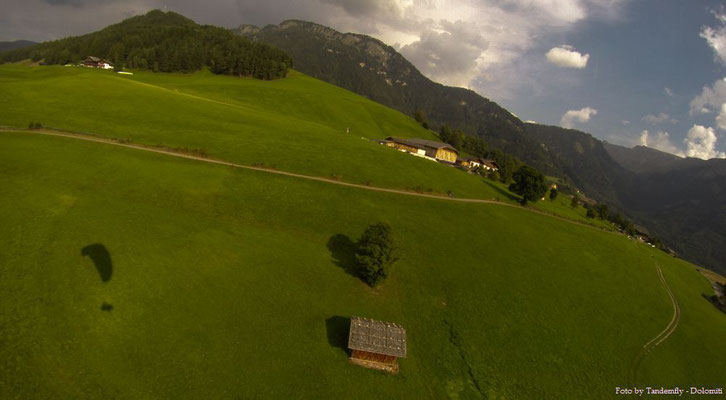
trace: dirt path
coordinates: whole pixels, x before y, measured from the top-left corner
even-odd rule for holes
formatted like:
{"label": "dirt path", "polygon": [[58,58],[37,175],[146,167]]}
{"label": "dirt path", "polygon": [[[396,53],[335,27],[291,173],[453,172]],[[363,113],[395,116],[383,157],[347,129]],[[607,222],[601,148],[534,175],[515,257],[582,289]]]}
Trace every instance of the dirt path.
{"label": "dirt path", "polygon": [[637,382],[637,374],[639,366],[648,353],[669,337],[676,329],[680,320],[681,312],[680,308],[674,295],[668,286],[661,269],[657,262],[655,265],[661,282],[669,296],[674,309],[674,313],[672,318],[667,327],[643,346],[643,347],[633,360],[630,366],[629,373],[630,381],[634,386]]}
{"label": "dirt path", "polygon": [[468,198],[459,198],[394,189],[344,182],[328,178],[307,175],[233,163],[206,157],[192,155],[172,150],[163,149],[137,144],[122,143],[115,140],[94,136],[90,134],[81,134],[49,129],[32,129],[0,128],[1,132],[21,132],[63,137],[72,139],[89,141],[161,154],[198,161],[222,165],[237,168],[274,174],[356,188],[365,190],[428,198],[439,200],[469,203],[490,204],[515,208],[546,216],[570,223],[604,232],[619,234],[618,232],[611,231],[574,220],[527,207],[495,200]]}

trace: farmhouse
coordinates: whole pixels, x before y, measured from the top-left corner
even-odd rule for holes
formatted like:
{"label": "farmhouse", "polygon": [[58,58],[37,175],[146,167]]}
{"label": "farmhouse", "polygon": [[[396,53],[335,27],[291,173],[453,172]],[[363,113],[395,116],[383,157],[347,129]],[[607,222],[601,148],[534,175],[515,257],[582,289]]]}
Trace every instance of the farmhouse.
{"label": "farmhouse", "polygon": [[81,65],[85,67],[97,68],[108,69],[113,69],[113,65],[97,57],[92,56],[88,56],[86,59],[81,62]]}
{"label": "farmhouse", "polygon": [[493,160],[489,159],[484,159],[486,160],[482,160],[482,168],[486,170],[490,170],[497,171],[499,170],[499,167],[497,163]]}
{"label": "farmhouse", "polygon": [[389,323],[375,320],[352,316],[350,326],[348,346],[352,353],[349,359],[351,363],[369,368],[381,370],[392,373],[397,373],[399,369],[397,358],[406,358],[406,332],[403,327],[394,323]]}
{"label": "farmhouse", "polygon": [[456,160],[456,163],[461,166],[466,168],[473,169],[479,168],[479,167],[483,165],[483,161],[481,158],[473,157],[468,157],[466,158],[461,158]]}
{"label": "farmhouse", "polygon": [[410,139],[405,139],[392,137],[388,137],[380,143],[391,147],[417,155],[450,163],[455,163],[458,156],[458,151],[448,144],[429,140],[416,138]]}

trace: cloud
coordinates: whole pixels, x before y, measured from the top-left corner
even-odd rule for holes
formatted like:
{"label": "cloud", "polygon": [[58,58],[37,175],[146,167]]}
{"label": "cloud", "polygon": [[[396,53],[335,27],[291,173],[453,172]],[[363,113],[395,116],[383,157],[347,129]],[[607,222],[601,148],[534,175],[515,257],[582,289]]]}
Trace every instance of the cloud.
{"label": "cloud", "polygon": [[673,124],[675,124],[679,122],[678,120],[672,118],[667,114],[662,112],[657,115],[649,114],[642,118],[642,120],[651,124],[659,124],[665,122],[669,122]]}
{"label": "cloud", "polygon": [[689,157],[694,157],[706,160],[714,158],[726,158],[726,153],[716,150],[717,138],[714,128],[697,125],[693,125],[691,129],[688,132],[684,142],[686,145],[686,150],[685,154]]}
{"label": "cloud", "polygon": [[590,107],[585,107],[579,110],[569,110],[561,117],[560,125],[565,128],[572,128],[574,121],[584,122],[588,122],[592,116],[597,114],[597,110]]}
{"label": "cloud", "polygon": [[664,92],[667,96],[672,97],[674,96],[674,94],[673,90],[667,87],[665,87],[664,90]]}
{"label": "cloud", "polygon": [[582,54],[574,49],[572,46],[566,45],[560,45],[562,46],[555,47],[549,50],[546,55],[547,60],[552,63],[561,67],[581,69],[586,67],[589,58],[589,54]]}
{"label": "cloud", "polygon": [[378,11],[385,6],[385,2],[378,0],[322,0],[323,3],[340,6],[342,8],[349,14],[353,16],[362,17],[373,15]]}
{"label": "cloud", "polygon": [[719,129],[726,130],[726,103],[725,103],[721,105],[721,110],[719,114],[716,118],[716,122]]}
{"label": "cloud", "polygon": [[640,133],[639,140],[640,145],[652,148],[679,156],[683,158],[684,153],[676,146],[671,142],[669,133],[664,131],[658,131],[655,135],[651,135],[648,130],[644,130]]}
{"label": "cloud", "polygon": [[436,29],[428,28],[421,33],[420,40],[404,46],[399,51],[431,79],[455,86],[468,86],[472,76],[476,71],[478,65],[477,60],[483,52],[488,47],[488,43],[477,30],[476,24],[460,20],[453,22],[442,20],[436,25]]}
{"label": "cloud", "polygon": [[696,96],[690,103],[690,114],[693,115],[704,114],[712,112],[720,108],[723,103],[726,103],[726,77],[715,82],[712,87],[704,86],[700,95]]}
{"label": "cloud", "polygon": [[719,26],[715,27],[704,26],[701,28],[700,37],[704,38],[708,44],[712,49],[714,53],[714,58],[719,62],[726,65],[726,13],[722,7],[721,12],[712,11],[712,13],[719,22]]}
{"label": "cloud", "polygon": [[629,125],[630,123],[630,121],[628,120],[622,120],[622,124],[625,125]]}

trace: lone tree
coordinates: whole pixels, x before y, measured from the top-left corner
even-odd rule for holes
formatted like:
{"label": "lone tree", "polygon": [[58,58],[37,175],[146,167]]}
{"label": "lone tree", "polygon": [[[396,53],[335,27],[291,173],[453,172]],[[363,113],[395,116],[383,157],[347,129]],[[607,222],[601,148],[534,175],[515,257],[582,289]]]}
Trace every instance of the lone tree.
{"label": "lone tree", "polygon": [[558,195],[558,191],[556,188],[552,188],[550,191],[549,197],[550,201],[554,201],[557,197]]}
{"label": "lone tree", "polygon": [[391,228],[387,223],[379,222],[368,226],[358,242],[355,257],[359,267],[359,272],[362,278],[371,286],[375,286],[383,281],[388,276],[391,266],[396,260],[392,237]]}
{"label": "lone tree", "polygon": [[547,190],[547,186],[543,175],[533,168],[526,165],[524,165],[515,172],[512,177],[514,181],[509,187],[509,190],[523,197],[520,204],[525,205],[528,201],[535,202],[544,196]]}
{"label": "lone tree", "polygon": [[596,217],[597,215],[597,214],[593,208],[587,208],[586,217],[591,219]]}

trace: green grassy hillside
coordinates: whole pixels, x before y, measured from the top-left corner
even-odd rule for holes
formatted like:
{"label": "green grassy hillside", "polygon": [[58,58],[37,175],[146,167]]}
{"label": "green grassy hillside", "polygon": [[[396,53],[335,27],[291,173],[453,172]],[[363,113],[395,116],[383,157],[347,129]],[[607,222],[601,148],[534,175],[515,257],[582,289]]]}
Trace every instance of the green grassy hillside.
{"label": "green grassy hillside", "polygon": [[[655,257],[682,307],[683,317],[675,334],[645,358],[640,376],[644,384],[723,385],[726,318],[699,296],[708,289],[705,279],[688,265],[618,235],[580,226],[517,208],[403,196],[255,172],[96,143],[24,133],[0,133],[0,225],[5,230],[0,237],[0,398],[611,398],[615,386],[628,385],[627,367],[643,345],[665,327],[674,310],[658,278],[651,255]],[[346,363],[346,317],[352,314],[398,322],[408,329],[408,358],[401,361],[401,373],[393,377]],[[387,220],[393,227],[402,255],[390,278],[380,289],[371,289],[349,274],[350,244],[369,223]],[[97,242],[109,250],[113,268],[105,283],[81,249]]]}
{"label": "green grassy hillside", "polygon": [[[514,203],[516,199],[501,184],[484,181],[479,177],[448,166],[421,159],[382,146],[370,140],[393,136],[436,139],[431,131],[423,129],[411,118],[347,91],[293,71],[288,78],[271,82],[214,75],[205,71],[194,74],[158,74],[136,71],[133,76],[121,75],[108,71],[74,67],[31,67],[21,64],[0,64],[0,125],[24,127],[33,122],[60,129],[90,133],[109,138],[122,138],[135,143],[202,150],[211,157],[248,165],[259,165],[286,171],[339,179],[343,181],[383,187],[445,194],[451,190],[457,197],[493,199]],[[558,204],[534,204],[539,209],[610,229],[607,222],[586,220],[584,208],[573,209]]]}

